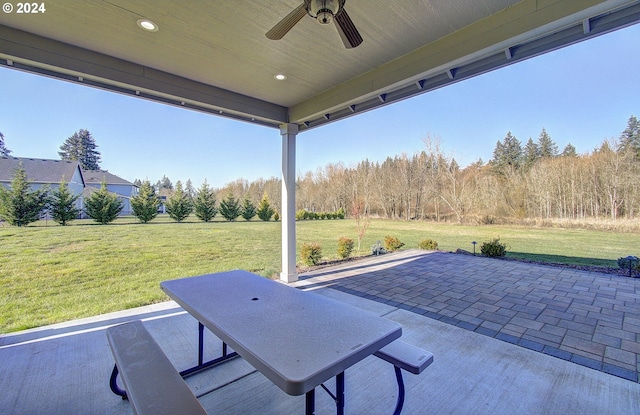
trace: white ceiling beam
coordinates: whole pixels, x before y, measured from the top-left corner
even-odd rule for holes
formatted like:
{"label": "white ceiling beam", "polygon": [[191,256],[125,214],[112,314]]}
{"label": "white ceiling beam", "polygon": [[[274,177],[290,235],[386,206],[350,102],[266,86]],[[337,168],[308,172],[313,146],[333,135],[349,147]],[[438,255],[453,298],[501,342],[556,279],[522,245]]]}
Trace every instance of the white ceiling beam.
{"label": "white ceiling beam", "polygon": [[254,120],[279,128],[280,123],[287,122],[287,108],[261,100],[157,70],[78,47],[0,25],[0,58],[12,63],[16,66],[20,65],[30,70],[76,82],[82,77],[84,81],[91,80],[91,85],[124,93],[142,95],[146,98],[179,105],[182,101],[193,103],[189,108],[212,113],[223,109],[225,115],[249,121]]}

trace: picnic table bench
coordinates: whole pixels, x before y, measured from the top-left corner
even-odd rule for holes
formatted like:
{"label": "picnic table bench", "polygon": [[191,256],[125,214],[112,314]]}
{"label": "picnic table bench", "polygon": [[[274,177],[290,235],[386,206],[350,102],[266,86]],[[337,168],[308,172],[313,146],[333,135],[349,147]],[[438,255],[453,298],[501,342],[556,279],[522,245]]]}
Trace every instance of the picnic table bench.
{"label": "picnic table bench", "polygon": [[405,370],[413,374],[418,375],[433,362],[433,354],[422,349],[399,340],[396,340],[374,353],[375,356],[384,360],[394,365],[395,374],[398,386],[398,396],[394,415],[399,415],[403,408],[405,393],[404,383],[401,370]]}
{"label": "picnic table bench", "polygon": [[132,321],[107,329],[107,336],[116,364],[112,378],[112,383],[119,373],[125,388],[123,399],[128,399],[136,415],[173,415],[177,414],[192,415],[207,415],[205,411],[195,396],[150,334],[140,320]]}

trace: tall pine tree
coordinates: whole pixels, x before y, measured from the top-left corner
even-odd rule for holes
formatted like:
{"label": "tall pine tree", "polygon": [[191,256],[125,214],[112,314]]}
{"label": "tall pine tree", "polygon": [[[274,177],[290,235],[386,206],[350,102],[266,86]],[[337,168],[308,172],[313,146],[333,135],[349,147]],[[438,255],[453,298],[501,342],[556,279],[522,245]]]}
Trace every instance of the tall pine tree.
{"label": "tall pine tree", "polygon": [[142,184],[139,189],[138,195],[131,198],[131,204],[134,216],[136,216],[142,223],[146,223],[155,218],[158,214],[158,209],[160,205],[160,201],[153,187],[147,179]]}
{"label": "tall pine tree", "polygon": [[522,159],[523,165],[525,169],[531,168],[540,157],[540,152],[538,147],[531,137],[530,137],[525,146],[523,150]]}
{"label": "tall pine tree", "polygon": [[554,157],[558,155],[558,149],[557,144],[553,141],[544,128],[543,128],[541,133],[538,139],[538,143],[539,153],[541,158],[547,158]]}
{"label": "tall pine tree", "polygon": [[9,155],[11,152],[12,151],[5,147],[4,135],[0,131],[0,156],[9,156]]}
{"label": "tall pine tree", "polygon": [[522,150],[520,141],[509,131],[503,140],[497,142],[493,154],[493,158],[490,163],[500,172],[506,171],[508,169],[518,169],[521,164]]}
{"label": "tall pine tree", "polygon": [[191,179],[188,179],[185,185],[184,191],[189,197],[192,200],[192,202],[196,195],[196,191],[193,186]]}
{"label": "tall pine tree", "polygon": [[181,222],[189,216],[193,210],[193,204],[189,195],[183,191],[181,180],[176,182],[174,194],[169,198],[166,204],[166,208],[167,212],[171,218],[178,222]]}
{"label": "tall pine tree", "polygon": [[564,157],[577,157],[577,152],[575,146],[574,146],[570,143],[568,143],[563,150],[561,154]]}
{"label": "tall pine tree", "polygon": [[82,169],[89,170],[99,170],[101,158],[100,153],[96,150],[98,146],[96,145],[95,140],[89,131],[84,129],[81,129],[65,140],[58,153],[62,160],[69,160],[78,161]]}
{"label": "tall pine tree", "polygon": [[80,196],[79,194],[74,196],[70,191],[67,182],[63,180],[56,189],[51,192],[50,203],[50,212],[54,221],[63,226],[67,225],[67,223],[77,218],[81,211],[77,208],[76,203]]}
{"label": "tall pine tree", "polygon": [[619,143],[619,151],[625,152],[630,150],[634,154],[636,158],[640,158],[640,121],[633,115],[629,118],[626,129],[621,133]]}
{"label": "tall pine tree", "polygon": [[194,205],[195,215],[201,220],[205,222],[209,222],[215,217],[218,212],[216,205],[216,198],[215,193],[209,186],[205,178],[205,180],[197,192],[197,194],[194,200]]}

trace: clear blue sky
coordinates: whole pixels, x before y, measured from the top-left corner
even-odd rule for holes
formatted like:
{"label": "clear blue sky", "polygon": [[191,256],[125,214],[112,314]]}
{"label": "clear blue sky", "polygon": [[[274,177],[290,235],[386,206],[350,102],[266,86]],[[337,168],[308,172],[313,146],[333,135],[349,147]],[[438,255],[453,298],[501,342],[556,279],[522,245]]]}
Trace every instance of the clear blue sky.
{"label": "clear blue sky", "polygon": [[[543,127],[561,149],[568,143],[573,144],[579,153],[589,153],[606,139],[617,138],[624,129],[631,114],[640,117],[640,24],[413,98],[300,134],[297,143],[297,170],[300,175],[339,161],[351,166],[365,158],[376,161],[405,152],[412,154],[425,148],[422,139],[428,135],[439,138],[445,152],[452,155],[464,166],[480,158],[486,162],[491,159],[495,144],[511,131],[524,145],[530,136],[536,141]],[[165,175],[173,181],[191,179],[196,187],[206,178],[212,186],[219,187],[238,178],[252,180],[280,175],[281,142],[278,130],[195,112],[0,67],[0,129],[13,156],[58,159],[59,146],[77,130],[84,128],[93,134],[102,156],[101,167],[130,181],[147,178],[154,183]]]}

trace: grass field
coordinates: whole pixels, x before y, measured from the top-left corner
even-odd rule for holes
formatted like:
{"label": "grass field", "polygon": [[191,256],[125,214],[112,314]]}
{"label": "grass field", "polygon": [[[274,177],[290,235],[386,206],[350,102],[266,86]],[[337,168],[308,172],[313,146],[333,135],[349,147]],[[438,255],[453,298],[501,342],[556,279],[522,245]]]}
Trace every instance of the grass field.
{"label": "grass field", "polygon": [[[42,222],[23,228],[0,226],[0,334],[162,301],[167,299],[158,287],[162,280],[240,268],[266,276],[277,274],[280,269],[280,223],[255,221],[221,222],[205,223],[193,220],[178,224],[163,216],[147,224],[140,224],[129,218],[119,219],[111,225],[102,226],[86,221],[74,221],[71,226],[64,227]],[[482,242],[497,237],[510,246],[508,255],[542,261],[617,267],[615,259],[622,256],[639,255],[640,235],[577,229],[537,228],[509,226],[467,226],[451,224],[373,220],[367,230],[360,254],[367,255],[372,244],[388,235],[397,237],[406,244],[403,249],[416,248],[420,240],[427,238],[436,239],[441,250],[453,251],[458,248],[473,251],[472,241],[478,241],[477,252]],[[343,235],[357,240],[356,222],[348,220],[301,221],[297,223],[298,248],[304,242],[319,242],[326,260],[336,259],[337,239]]]}

